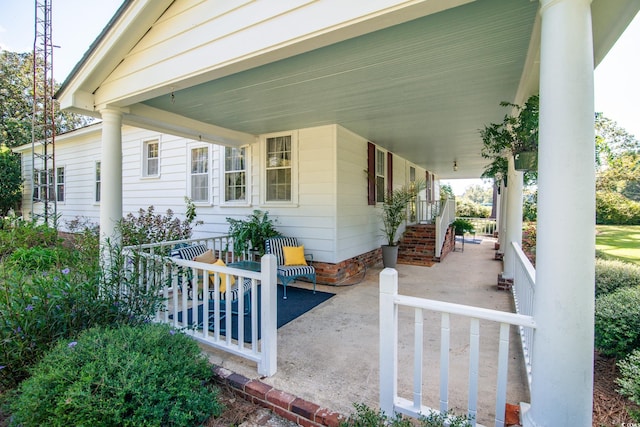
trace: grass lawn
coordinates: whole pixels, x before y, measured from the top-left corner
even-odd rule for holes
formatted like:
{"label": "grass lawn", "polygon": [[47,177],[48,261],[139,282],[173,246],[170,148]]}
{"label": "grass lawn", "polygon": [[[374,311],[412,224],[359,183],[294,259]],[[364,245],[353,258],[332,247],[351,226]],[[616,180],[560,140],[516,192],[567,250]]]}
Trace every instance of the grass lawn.
{"label": "grass lawn", "polygon": [[640,226],[596,225],[596,249],[601,251],[609,257],[628,262],[632,262],[640,265]]}

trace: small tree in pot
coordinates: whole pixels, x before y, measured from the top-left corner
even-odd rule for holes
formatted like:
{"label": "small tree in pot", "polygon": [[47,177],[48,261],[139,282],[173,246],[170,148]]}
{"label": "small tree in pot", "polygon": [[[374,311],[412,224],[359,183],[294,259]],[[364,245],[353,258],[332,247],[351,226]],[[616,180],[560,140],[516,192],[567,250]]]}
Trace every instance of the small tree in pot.
{"label": "small tree in pot", "polygon": [[382,246],[383,256],[383,263],[385,267],[395,268],[398,251],[396,236],[400,225],[407,219],[407,209],[409,204],[426,185],[424,181],[417,181],[387,193],[382,206],[382,216],[383,228],[381,229],[384,233],[387,244]]}
{"label": "small tree in pot", "polygon": [[274,227],[275,220],[270,219],[267,211],[255,210],[247,219],[236,219],[227,217],[226,220],[230,225],[228,234],[232,237],[234,253],[243,253],[250,249],[260,256],[265,255],[265,242],[267,238],[279,236],[281,234]]}

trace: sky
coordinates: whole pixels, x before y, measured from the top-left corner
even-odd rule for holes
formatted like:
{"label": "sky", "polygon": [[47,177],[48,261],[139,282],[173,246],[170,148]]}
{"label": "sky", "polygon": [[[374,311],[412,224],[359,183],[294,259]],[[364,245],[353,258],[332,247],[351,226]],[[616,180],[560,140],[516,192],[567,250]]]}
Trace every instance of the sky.
{"label": "sky", "polygon": [[[606,117],[615,121],[628,132],[640,139],[640,78],[637,77],[640,72],[640,13],[630,25],[595,71],[595,111],[603,113]],[[80,60],[122,3],[122,0],[52,0],[52,40],[56,47],[53,56],[55,80],[60,83],[64,81],[73,68]],[[16,52],[33,51],[34,33],[35,0],[0,0],[0,48]],[[479,180],[450,180],[455,194],[460,194],[467,185],[481,183]]]}

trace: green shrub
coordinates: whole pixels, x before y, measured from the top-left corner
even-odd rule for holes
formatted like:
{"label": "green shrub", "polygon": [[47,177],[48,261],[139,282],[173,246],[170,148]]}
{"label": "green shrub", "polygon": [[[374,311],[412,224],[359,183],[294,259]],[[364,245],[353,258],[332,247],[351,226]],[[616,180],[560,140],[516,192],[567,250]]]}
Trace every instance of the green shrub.
{"label": "green shrub", "polygon": [[[409,418],[403,418],[401,414],[397,414],[393,417],[390,417],[380,410],[377,412],[365,405],[356,403],[354,405],[356,412],[345,421],[341,422],[340,427],[416,427],[415,421]],[[427,416],[423,416],[418,419],[420,427],[439,427],[443,426],[458,427],[468,427],[472,425],[467,417],[454,414],[450,412],[445,413],[433,412]]]}
{"label": "green shrub", "polygon": [[640,286],[640,266],[616,260],[596,259],[595,266],[595,285],[596,297],[613,292],[620,288],[629,287]]}
{"label": "green shrub", "polygon": [[63,340],[35,367],[33,376],[22,383],[10,407],[15,425],[32,426],[112,425],[117,426],[187,426],[200,425],[211,416],[221,414],[222,407],[217,398],[217,391],[209,383],[212,373],[210,366],[202,355],[196,342],[166,325],[148,324],[133,327],[125,326],[118,328],[97,328],[86,331],[74,341]]}
{"label": "green shrub", "polygon": [[5,224],[0,230],[0,258],[4,258],[18,248],[45,247],[54,247],[59,241],[56,229],[43,224],[38,225],[34,221],[16,220]]}
{"label": "green shrub", "polygon": [[190,199],[185,198],[186,205],[186,217],[184,221],[174,216],[174,212],[169,208],[164,215],[156,214],[154,206],[149,206],[147,210],[139,209],[137,216],[130,213],[119,221],[118,228],[122,235],[122,242],[123,246],[132,246],[165,241],[181,240],[190,238],[192,234],[193,226],[201,224],[201,221],[195,221],[196,213],[195,206]]}
{"label": "green shrub", "polygon": [[60,259],[59,252],[56,248],[42,247],[32,247],[30,248],[18,248],[12,253],[8,257],[6,262],[18,269],[29,271],[46,271],[59,264]]}
{"label": "green shrub", "polygon": [[[145,282],[130,268],[126,268],[121,254],[114,250],[106,273],[102,274],[99,269],[85,267],[29,274],[23,270],[0,265],[0,363],[0,389],[12,388],[29,376],[29,370],[60,338],[71,338],[88,328],[96,326],[140,323],[151,317],[157,310],[162,298],[159,291],[161,284]],[[131,265],[138,265],[135,259]]]}
{"label": "green shrub", "polygon": [[595,308],[595,345],[603,355],[621,358],[625,356],[635,349],[640,347],[640,287],[625,287],[610,294],[604,295],[596,299]]}
{"label": "green shrub", "polygon": [[[616,381],[620,388],[619,392],[630,399],[635,405],[640,405],[640,349],[636,349],[626,358],[618,362],[618,366],[620,370],[620,377]],[[640,410],[634,409],[630,410],[630,414],[635,421],[640,421]]]}
{"label": "green shrub", "polygon": [[629,199],[617,192],[611,191],[596,191],[596,224],[627,225],[636,225],[640,224],[640,203]]}
{"label": "green shrub", "polygon": [[465,198],[461,198],[456,201],[456,216],[461,217],[489,218],[491,212],[491,208],[482,205]]}

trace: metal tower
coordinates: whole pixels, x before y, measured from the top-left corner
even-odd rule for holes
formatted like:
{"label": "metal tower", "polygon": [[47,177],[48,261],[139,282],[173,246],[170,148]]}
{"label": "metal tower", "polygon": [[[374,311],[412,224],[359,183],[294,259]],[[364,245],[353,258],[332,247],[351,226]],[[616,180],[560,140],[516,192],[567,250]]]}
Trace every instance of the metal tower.
{"label": "metal tower", "polygon": [[40,218],[46,223],[54,224],[57,213],[57,203],[55,153],[55,114],[54,110],[53,45],[51,36],[52,20],[51,6],[52,0],[35,0],[35,33],[33,49],[33,104],[32,127],[32,164],[33,172],[31,177],[32,189],[32,201],[31,212],[32,218]]}

